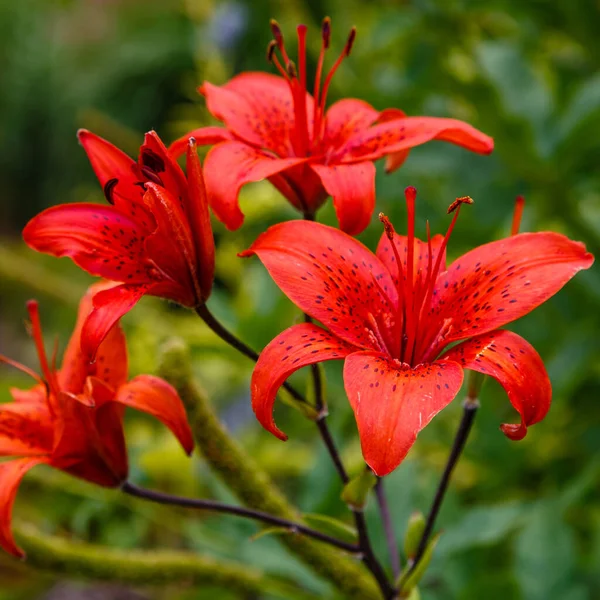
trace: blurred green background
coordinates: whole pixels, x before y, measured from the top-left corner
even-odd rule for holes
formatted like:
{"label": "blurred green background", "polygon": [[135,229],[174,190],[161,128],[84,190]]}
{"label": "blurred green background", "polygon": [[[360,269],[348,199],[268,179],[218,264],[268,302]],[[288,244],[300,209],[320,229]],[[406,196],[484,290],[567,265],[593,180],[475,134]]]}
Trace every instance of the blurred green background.
{"label": "blurred green background", "polygon": [[[598,3],[592,0],[571,2],[500,0],[418,0],[411,2],[340,0],[192,0],[167,2],[158,0],[0,1],[0,352],[37,368],[33,344],[24,334],[25,299],[40,299],[47,343],[57,336],[63,349],[70,333],[78,297],[92,280],[67,261],[34,254],[19,239],[21,227],[42,208],[56,203],[104,200],[74,132],[85,126],[135,155],[144,132],[154,127],[167,142],[199,125],[213,123],[195,89],[204,78],[219,85],[241,70],[269,70],[265,57],[270,17],[277,17],[292,46],[297,23],[309,24],[309,66],[314,66],[320,43],[319,24],[325,14],[333,17],[332,55],[337,55],[352,24],[359,28],[352,55],[333,80],[330,101],[346,96],[363,98],[377,108],[398,107],[410,114],[448,116],[465,120],[496,138],[492,157],[477,156],[438,141],[414,150],[402,170],[388,177],[378,168],[376,205],[404,232],[403,187],[413,185],[419,190],[417,231],[423,236],[425,218],[436,232],[447,228],[446,206],[457,196],[471,195],[476,203],[463,211],[449,248],[450,257],[508,233],[515,195],[524,194],[527,200],[522,230],[557,230],[586,243],[597,256],[600,243],[600,52]],[[600,279],[597,267],[576,277],[559,295],[512,327],[535,345],[546,362],[555,390],[551,414],[519,444],[505,440],[497,425],[515,417],[501,388],[493,382],[484,387],[482,406],[437,525],[445,531],[421,589],[423,600],[462,599],[591,600],[600,596]],[[298,581],[317,597],[335,597],[334,592],[283,551],[273,536],[251,541],[257,526],[231,518],[192,514],[149,505],[39,467],[26,477],[16,503],[15,518],[32,521],[44,531],[123,548],[179,548],[231,558]],[[278,404],[276,417],[291,439],[285,446],[262,430],[253,418],[247,393],[251,365],[222,344],[192,314],[155,299],[146,299],[123,323],[128,335],[132,374],[155,370],[159,345],[172,334],[184,335],[192,347],[197,375],[228,426],[303,510],[347,518],[337,479],[312,425],[294,411]],[[243,189],[244,228],[232,235],[216,222],[217,284],[208,306],[257,349],[301,316],[277,289],[258,261],[235,258],[267,226],[296,214],[267,182]],[[232,500],[231,495],[198,457],[188,462],[164,427],[133,412],[126,420],[133,481],[170,492]],[[422,433],[408,459],[385,481],[399,537],[412,510],[427,510],[461,415],[459,398]],[[0,558],[0,599],[74,598],[223,599],[240,597],[225,590],[183,586],[126,590],[38,574],[2,554]],[[354,422],[341,385],[340,364],[327,364],[330,425],[350,471],[359,472],[361,460]],[[1,368],[0,400],[9,400],[8,385],[30,385],[17,371]],[[367,511],[379,555],[388,560],[373,505]],[[382,230],[376,219],[360,238],[373,248]],[[336,223],[330,203],[318,214],[321,221]]]}

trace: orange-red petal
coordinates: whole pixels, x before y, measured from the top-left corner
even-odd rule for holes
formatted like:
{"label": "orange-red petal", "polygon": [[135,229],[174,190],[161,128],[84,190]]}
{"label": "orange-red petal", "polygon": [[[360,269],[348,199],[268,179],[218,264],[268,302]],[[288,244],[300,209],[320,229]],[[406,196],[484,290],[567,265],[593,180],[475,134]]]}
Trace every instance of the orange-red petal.
{"label": "orange-red petal", "polygon": [[12,511],[18,488],[24,475],[32,468],[37,465],[48,462],[46,458],[24,458],[0,463],[0,547],[15,556],[21,558],[25,556],[24,552],[17,546],[11,531]]}
{"label": "orange-red petal", "polygon": [[188,133],[174,141],[168,148],[170,154],[176,158],[182,155],[186,152],[190,138],[194,138],[198,146],[209,145],[213,145],[223,141],[236,139],[225,127],[209,126],[192,130]]}
{"label": "orange-red petal", "polygon": [[259,181],[305,161],[301,158],[278,159],[264,152],[241,142],[224,142],[212,148],[207,155],[204,165],[204,171],[209,203],[217,218],[226,225],[227,229],[234,230],[242,225],[244,218],[239,206],[238,197],[240,188],[246,183]]}
{"label": "orange-red petal", "polygon": [[521,424],[504,424],[500,427],[506,436],[514,440],[521,440],[527,434],[527,427],[540,421],[545,417],[550,407],[551,399],[551,384],[542,359],[533,347],[523,338],[512,332],[504,330],[496,330],[470,339],[454,347],[443,356],[443,360],[454,360],[463,367],[494,377],[504,388],[512,405],[518,412],[521,418]]}
{"label": "orange-red petal", "polygon": [[341,229],[351,235],[356,235],[362,232],[369,224],[375,204],[375,176],[376,170],[373,162],[361,162],[355,164],[347,165],[343,164],[328,166],[316,164],[310,165],[320,178],[326,191],[332,196],[335,210]]}
{"label": "orange-red petal", "polygon": [[400,464],[414,443],[419,432],[430,422],[433,417],[452,401],[460,389],[463,379],[463,370],[457,363],[450,361],[437,361],[432,364],[423,364],[412,368],[381,354],[373,352],[359,352],[347,356],[344,367],[344,380],[345,388],[357,422],[363,455],[367,463],[379,477],[387,475]]}
{"label": "orange-red petal", "polygon": [[453,119],[430,117],[408,117],[401,119],[396,119],[378,124],[349,138],[344,146],[337,151],[334,158],[342,162],[361,162],[367,160],[376,160],[384,156],[406,150],[433,140],[440,140],[450,142],[480,154],[490,154],[493,149],[493,140],[489,137],[465,122]]}
{"label": "orange-red petal", "polygon": [[333,333],[344,341],[365,349],[379,349],[382,338],[387,341],[391,331],[391,322],[397,306],[397,292],[390,273],[377,257],[358,241],[337,229],[317,223],[304,221],[289,221],[273,226],[261,235],[242,256],[257,255],[263,263],[278,286],[301,310],[322,323]]}
{"label": "orange-red petal", "polygon": [[305,323],[291,327],[280,334],[269,343],[261,353],[252,375],[251,386],[252,406],[258,420],[265,429],[283,441],[288,438],[277,426],[273,418],[273,409],[277,392],[286,379],[294,372],[305,366],[325,361],[342,359],[356,349],[352,346],[347,344],[332,334],[313,324]]}
{"label": "orange-red petal", "polygon": [[194,441],[182,401],[174,388],[168,383],[162,379],[151,375],[140,375],[118,388],[115,401],[124,405],[153,415],[168,427],[179,441],[188,455],[192,453],[194,446]]}
{"label": "orange-red petal", "polygon": [[215,247],[209,211],[208,200],[202,168],[197,152],[196,141],[191,139],[187,149],[186,166],[189,189],[189,207],[190,222],[196,254],[197,267],[196,272],[200,287],[202,300],[206,300],[211,292],[214,278],[215,260]]}

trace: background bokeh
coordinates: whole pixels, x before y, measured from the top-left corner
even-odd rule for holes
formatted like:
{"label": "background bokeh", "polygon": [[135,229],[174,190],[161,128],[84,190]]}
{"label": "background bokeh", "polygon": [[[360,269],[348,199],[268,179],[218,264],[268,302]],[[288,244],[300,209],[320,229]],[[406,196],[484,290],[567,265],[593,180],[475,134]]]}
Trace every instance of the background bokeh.
{"label": "background bokeh", "polygon": [[[449,116],[466,120],[496,138],[496,151],[488,158],[437,141],[414,150],[402,170],[388,177],[378,168],[377,204],[403,232],[405,215],[402,191],[407,184],[418,188],[418,232],[423,236],[425,218],[436,232],[447,227],[446,207],[456,196],[471,195],[476,204],[463,210],[449,249],[450,256],[508,233],[516,194],[527,196],[523,230],[556,230],[583,241],[597,256],[600,243],[600,52],[598,3],[592,0],[572,2],[501,0],[416,0],[412,2],[340,0],[184,0],[2,0],[0,10],[0,352],[36,367],[34,348],[24,331],[24,301],[39,298],[48,346],[56,336],[64,349],[79,297],[91,280],[69,262],[34,254],[20,240],[20,228],[39,210],[55,203],[104,200],[74,132],[85,126],[135,155],[144,132],[154,127],[168,142],[192,128],[213,122],[195,88],[204,78],[219,84],[241,70],[269,70],[265,60],[269,17],[278,18],[291,45],[297,22],[309,24],[309,65],[313,67],[319,47],[319,22],[327,14],[333,21],[332,55],[338,53],[352,24],[359,27],[353,53],[333,80],[330,98],[359,97],[379,108],[400,107],[410,114]],[[513,326],[536,346],[546,363],[555,389],[551,414],[520,443],[508,442],[497,427],[515,416],[496,382],[485,385],[480,412],[438,522],[444,532],[421,591],[425,600],[457,599],[590,600],[600,597],[600,277],[597,267],[578,275],[558,296]],[[105,491],[40,467],[27,475],[15,506],[15,518],[32,521],[44,531],[123,548],[183,548],[238,560],[299,581],[317,597],[334,597],[334,593],[282,550],[274,536],[251,540],[257,526],[231,518],[193,514],[145,504],[113,491]],[[252,417],[247,390],[251,365],[217,340],[193,314],[155,299],[146,299],[123,323],[128,335],[132,374],[155,370],[159,346],[171,335],[183,335],[192,347],[196,374],[230,429],[304,510],[347,518],[337,479],[313,427],[294,410],[278,405],[277,419],[291,437],[285,446],[262,430]],[[209,307],[257,349],[300,317],[298,311],[274,286],[257,260],[242,261],[235,256],[269,225],[296,214],[267,182],[243,189],[244,228],[232,235],[216,222],[217,284]],[[133,480],[157,489],[231,500],[231,495],[198,457],[188,462],[164,428],[139,414],[128,414],[127,428]],[[400,536],[412,511],[427,509],[461,414],[458,399],[423,432],[408,459],[385,481]],[[240,597],[221,590],[176,586],[131,591],[39,574],[1,554],[0,559],[0,599],[74,598],[223,599]],[[358,472],[361,460],[354,422],[341,385],[340,364],[327,365],[330,425],[351,471]],[[0,400],[7,401],[9,385],[29,386],[20,373],[4,368],[0,372]],[[373,505],[367,510],[378,553],[387,558]],[[373,247],[382,231],[376,218],[360,239]],[[319,219],[335,223],[330,204],[319,213]]]}

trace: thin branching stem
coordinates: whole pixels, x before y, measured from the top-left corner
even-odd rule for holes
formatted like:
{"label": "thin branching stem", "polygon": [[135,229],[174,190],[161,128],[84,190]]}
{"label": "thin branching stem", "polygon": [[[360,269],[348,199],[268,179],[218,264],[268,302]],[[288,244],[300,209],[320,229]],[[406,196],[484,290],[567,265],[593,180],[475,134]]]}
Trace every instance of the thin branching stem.
{"label": "thin branching stem", "polygon": [[363,552],[357,545],[343,541],[299,523],[278,517],[264,512],[207,499],[197,499],[177,496],[143,488],[126,481],[121,487],[123,492],[142,499],[156,503],[228,514],[261,522],[273,526],[283,528],[292,533],[301,534],[331,545],[348,552],[356,554]]}
{"label": "thin branching stem", "polygon": [[435,522],[443,502],[449,483],[452,473],[460,457],[465,445],[475,417],[479,404],[477,400],[467,397],[463,405],[463,415],[457,431],[451,451],[441,478],[436,491],[427,519],[424,531],[420,539],[411,570],[415,569],[422,557],[427,547],[427,544],[434,528]]}

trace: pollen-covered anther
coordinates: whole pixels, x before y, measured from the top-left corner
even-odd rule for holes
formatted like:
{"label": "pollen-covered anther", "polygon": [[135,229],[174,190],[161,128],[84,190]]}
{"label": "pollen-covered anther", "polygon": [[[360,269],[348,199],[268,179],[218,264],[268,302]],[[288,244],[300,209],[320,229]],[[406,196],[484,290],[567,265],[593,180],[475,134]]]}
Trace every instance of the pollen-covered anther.
{"label": "pollen-covered anther", "polygon": [[394,228],[387,216],[385,216],[383,212],[380,212],[378,216],[384,227],[385,233],[390,241],[393,241],[393,239],[395,232]]}
{"label": "pollen-covered anther", "polygon": [[473,199],[469,196],[464,196],[458,198],[448,207],[447,214],[450,214],[454,212],[460,205],[465,204],[472,204],[474,203]]}

